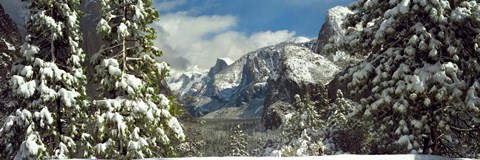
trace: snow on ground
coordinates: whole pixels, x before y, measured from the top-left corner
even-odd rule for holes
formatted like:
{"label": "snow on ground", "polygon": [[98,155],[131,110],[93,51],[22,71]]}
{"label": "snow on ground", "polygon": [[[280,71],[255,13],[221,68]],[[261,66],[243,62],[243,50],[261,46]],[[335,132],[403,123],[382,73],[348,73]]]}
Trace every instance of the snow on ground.
{"label": "snow on ground", "polygon": [[[420,155],[409,154],[405,155],[336,155],[322,156],[300,157],[281,157],[283,158],[277,157],[201,157],[179,158],[156,158],[163,160],[194,160],[192,159],[199,160],[219,160],[223,159],[236,160],[275,160],[279,159],[286,160],[471,160],[466,158],[447,158],[438,156],[426,155]],[[156,159],[151,159],[154,160]]]}

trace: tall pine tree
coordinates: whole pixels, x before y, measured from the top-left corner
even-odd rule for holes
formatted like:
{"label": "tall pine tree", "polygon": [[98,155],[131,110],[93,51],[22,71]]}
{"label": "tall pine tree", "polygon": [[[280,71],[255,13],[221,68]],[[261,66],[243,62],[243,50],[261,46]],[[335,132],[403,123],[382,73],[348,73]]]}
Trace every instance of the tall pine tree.
{"label": "tall pine tree", "polygon": [[81,39],[78,20],[80,15],[77,9],[80,0],[32,0],[27,2],[30,13],[26,27],[29,34],[21,49],[22,56],[12,67],[11,89],[15,99],[15,110],[6,119],[5,123],[0,130],[0,145],[5,145],[1,155],[2,159],[35,159],[39,157],[44,158],[65,158],[77,156],[81,151],[79,141],[86,135],[81,135],[85,126],[82,121],[87,118],[84,110],[87,105],[85,93],[85,77],[81,64],[85,57],[78,45]]}
{"label": "tall pine tree", "polygon": [[247,144],[245,135],[242,130],[240,125],[236,125],[230,130],[234,133],[231,133],[226,149],[227,149],[226,153],[229,154],[226,156],[249,156],[249,154],[246,150],[246,146],[249,144]]}
{"label": "tall pine tree", "polygon": [[286,115],[286,121],[280,126],[279,130],[281,134],[281,142],[272,148],[265,151],[264,155],[271,156],[314,156],[323,155],[325,147],[323,143],[323,139],[324,135],[323,130],[325,123],[321,116],[325,111],[325,107],[323,100],[315,101],[311,101],[308,94],[303,101],[298,94],[294,97],[295,99],[294,110],[290,110],[290,114]]}
{"label": "tall pine tree", "polygon": [[326,46],[326,51],[332,53],[336,50],[342,50],[354,55],[369,56],[364,62],[352,67],[340,79],[348,83],[349,90],[346,94],[354,95],[358,94],[369,95],[361,100],[363,107],[359,112],[365,122],[371,125],[370,131],[376,144],[373,153],[417,153],[443,155],[455,157],[480,157],[478,146],[480,142],[480,97],[480,69],[478,61],[480,57],[480,5],[478,1],[458,0],[392,0],[388,1],[368,0],[360,0],[351,6],[355,13],[350,16],[345,24],[349,31],[343,40]]}
{"label": "tall pine tree", "polygon": [[107,43],[92,57],[92,61],[95,66],[95,81],[99,83],[98,91],[99,95],[94,102],[93,107],[97,108],[96,115],[96,123],[98,130],[94,131],[94,138],[95,150],[93,155],[98,158],[116,158],[123,159],[153,157],[175,156],[175,150],[172,145],[184,140],[183,130],[175,116],[176,109],[165,96],[159,93],[159,82],[169,73],[169,66],[165,63],[161,63],[157,60],[162,54],[158,48],[154,47],[152,41],[156,38],[154,29],[146,26],[158,19],[158,12],[151,8],[152,0],[99,0],[103,11],[102,18],[97,25],[97,32],[102,35]]}

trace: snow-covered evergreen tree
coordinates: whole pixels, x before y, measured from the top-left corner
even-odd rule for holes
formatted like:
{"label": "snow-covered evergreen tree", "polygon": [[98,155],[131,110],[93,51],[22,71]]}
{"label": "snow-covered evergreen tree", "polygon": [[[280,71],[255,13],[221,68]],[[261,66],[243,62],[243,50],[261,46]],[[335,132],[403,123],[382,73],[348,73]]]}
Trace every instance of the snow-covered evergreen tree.
{"label": "snow-covered evergreen tree", "polygon": [[457,157],[480,157],[480,151],[477,146],[480,142],[480,78],[480,69],[478,61],[480,57],[480,6],[478,1],[458,0],[391,0],[387,1],[369,0],[359,0],[350,7],[355,13],[350,16],[345,24],[348,29],[347,37],[335,44],[330,44],[328,48],[335,50],[343,50],[350,54],[369,56],[365,61],[349,69],[347,73],[339,79],[349,82],[348,87],[352,92],[345,93],[353,95],[371,93],[360,101],[364,107],[358,111],[363,117],[365,122],[372,124],[370,130],[378,147],[371,151],[375,153],[418,153],[442,155]]}
{"label": "snow-covered evergreen tree", "polygon": [[246,144],[247,146],[246,139],[245,134],[244,134],[242,129],[241,129],[240,125],[236,125],[232,130],[233,133],[230,135],[227,147],[227,151],[228,155],[226,156],[249,156],[249,154],[246,150]]}
{"label": "snow-covered evergreen tree", "polygon": [[282,124],[279,129],[281,131],[282,141],[278,144],[272,148],[265,149],[264,155],[273,156],[312,156],[323,155],[325,148],[323,144],[323,138],[324,134],[323,130],[324,126],[324,121],[322,118],[320,113],[324,113],[326,109],[320,108],[322,107],[317,108],[318,104],[324,105],[323,103],[311,101],[308,97],[302,101],[299,95],[295,95],[296,102],[294,105],[296,109],[287,115],[287,121]]}
{"label": "snow-covered evergreen tree", "polygon": [[103,13],[97,27],[97,32],[102,35],[107,43],[92,57],[92,61],[95,66],[95,72],[94,79],[99,83],[98,90],[99,94],[93,105],[97,110],[95,126],[99,129],[94,131],[95,136],[93,140],[95,144],[93,156],[100,158],[112,158],[125,159],[151,157],[175,156],[175,149],[172,145],[184,140],[185,137],[181,126],[175,117],[176,109],[175,105],[171,105],[170,100],[159,92],[159,82],[168,75],[169,67],[166,63],[161,63],[157,60],[162,54],[160,50],[152,45],[155,38],[155,30],[147,25],[158,19],[158,12],[151,8],[152,0],[100,0]]}
{"label": "snow-covered evergreen tree", "polygon": [[326,147],[325,151],[327,154],[349,153],[354,154],[365,154],[369,152],[369,143],[371,140],[370,135],[366,129],[365,124],[358,121],[357,117],[353,117],[358,106],[360,105],[344,97],[342,91],[337,89],[337,94],[335,102],[329,105],[328,114],[324,116],[326,127],[325,125],[326,134],[324,142]]}
{"label": "snow-covered evergreen tree", "polygon": [[180,153],[180,157],[201,157],[205,156],[204,149],[205,145],[206,145],[205,141],[202,136],[199,129],[203,127],[202,125],[201,127],[189,128],[184,127],[184,131],[186,135],[186,138],[184,142],[179,145],[178,149]]}
{"label": "snow-covered evergreen tree", "polygon": [[85,127],[83,120],[87,119],[86,109],[87,105],[85,90],[85,77],[81,64],[85,57],[78,45],[81,39],[81,34],[79,30],[79,18],[80,14],[78,10],[79,0],[66,0],[62,1],[52,0],[27,0],[30,13],[27,22],[28,35],[21,49],[22,57],[12,65],[11,91],[14,96],[14,105],[16,109],[6,119],[0,131],[0,145],[4,145],[4,149],[1,153],[1,159],[16,159],[61,158],[76,157],[82,154],[85,148],[81,148],[83,137],[88,136],[82,134]]}

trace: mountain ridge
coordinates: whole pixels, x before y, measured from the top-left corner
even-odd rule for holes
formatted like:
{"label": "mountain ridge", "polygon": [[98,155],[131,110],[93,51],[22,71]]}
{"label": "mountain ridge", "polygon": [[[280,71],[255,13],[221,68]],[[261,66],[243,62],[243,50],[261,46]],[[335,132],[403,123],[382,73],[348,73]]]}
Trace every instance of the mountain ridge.
{"label": "mountain ridge", "polygon": [[[335,39],[344,34],[344,28],[341,27],[342,20],[348,15],[352,13],[347,7],[335,7],[329,11],[326,22],[322,27],[318,39],[311,40],[304,37],[297,37],[285,42],[276,45],[264,47],[248,53],[237,60],[230,64],[221,59],[217,59],[217,62],[210,70],[201,72],[192,71],[188,71],[184,74],[175,75],[168,79],[168,83],[177,95],[177,96],[187,107],[190,113],[196,117],[213,118],[259,118],[268,119],[270,114],[265,114],[264,112],[270,111],[269,107],[279,101],[287,103],[293,103],[294,94],[314,94],[310,89],[319,92],[327,92],[326,85],[332,80],[336,73],[345,68],[336,64],[343,63],[343,59],[339,59],[330,55],[323,55],[319,49],[324,49],[319,45],[324,45],[331,38]],[[328,34],[321,34],[326,30],[328,30]],[[271,86],[282,86],[283,88]]]}

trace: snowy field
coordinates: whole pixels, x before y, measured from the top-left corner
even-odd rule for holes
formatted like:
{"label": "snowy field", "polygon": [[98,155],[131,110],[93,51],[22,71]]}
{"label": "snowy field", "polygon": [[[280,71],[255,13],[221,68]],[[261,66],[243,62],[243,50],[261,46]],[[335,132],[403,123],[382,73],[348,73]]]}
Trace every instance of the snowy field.
{"label": "snowy field", "polygon": [[[237,160],[275,160],[279,159],[286,160],[473,160],[466,158],[447,158],[438,156],[424,155],[417,155],[410,154],[406,155],[335,155],[325,156],[303,157],[203,157],[181,158],[161,158],[158,160],[218,160],[222,159]],[[150,160],[155,160],[154,158]]]}

